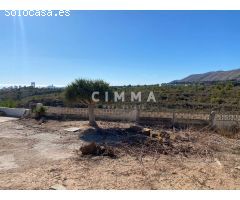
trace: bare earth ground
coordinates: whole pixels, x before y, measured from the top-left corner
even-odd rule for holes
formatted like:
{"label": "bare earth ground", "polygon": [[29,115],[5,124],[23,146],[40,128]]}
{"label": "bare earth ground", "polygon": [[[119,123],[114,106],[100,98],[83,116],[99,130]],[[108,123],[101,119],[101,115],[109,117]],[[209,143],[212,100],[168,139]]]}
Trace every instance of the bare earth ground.
{"label": "bare earth ground", "polygon": [[[146,155],[141,157],[121,152],[115,160],[108,157],[85,157],[79,156],[76,152],[82,145],[92,140],[100,140],[94,136],[85,137],[87,133],[82,131],[88,129],[87,122],[81,121],[68,121],[64,122],[54,121],[49,121],[40,125],[34,120],[26,120],[0,122],[0,189],[48,189],[52,186],[58,184],[70,189],[240,189],[240,143],[239,139],[230,139],[213,133],[185,130],[190,137],[194,138],[189,144],[196,149],[202,149],[200,153],[189,154],[185,156],[181,154],[171,155]],[[99,122],[100,126],[104,128],[112,128],[116,127],[127,128],[130,124],[125,123]],[[80,131],[75,133],[63,131],[71,127],[80,127]],[[181,131],[176,134],[184,134]]]}

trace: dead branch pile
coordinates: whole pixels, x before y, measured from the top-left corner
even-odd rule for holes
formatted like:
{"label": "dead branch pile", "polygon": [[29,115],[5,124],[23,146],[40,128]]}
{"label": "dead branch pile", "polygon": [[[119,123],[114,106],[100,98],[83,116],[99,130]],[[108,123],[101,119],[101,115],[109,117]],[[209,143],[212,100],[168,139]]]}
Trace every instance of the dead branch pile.
{"label": "dead branch pile", "polygon": [[[172,132],[162,130],[160,131],[154,131],[150,129],[146,128],[136,127],[131,127],[125,131],[129,132],[127,133],[132,133],[131,135],[124,140],[123,141],[118,147],[122,149],[129,154],[134,155],[151,155],[158,154],[171,155],[175,155],[180,154],[187,157],[190,154],[194,154],[195,150],[192,144],[191,145],[192,139],[187,135],[179,135]],[[135,130],[135,134],[133,134],[134,132]]]}
{"label": "dead branch pile", "polygon": [[192,136],[186,132],[180,132],[160,130],[154,130],[146,128],[139,126],[132,126],[129,128],[124,128],[102,129],[99,134],[105,139],[100,141],[96,141],[99,145],[92,143],[88,145],[84,146],[80,148],[82,155],[107,156],[112,157],[116,157],[116,154],[136,156],[136,157],[143,156],[169,155],[180,155],[185,157],[189,157],[191,155],[198,155],[206,157],[212,153],[208,148],[203,150],[200,145],[196,145],[196,138]]}

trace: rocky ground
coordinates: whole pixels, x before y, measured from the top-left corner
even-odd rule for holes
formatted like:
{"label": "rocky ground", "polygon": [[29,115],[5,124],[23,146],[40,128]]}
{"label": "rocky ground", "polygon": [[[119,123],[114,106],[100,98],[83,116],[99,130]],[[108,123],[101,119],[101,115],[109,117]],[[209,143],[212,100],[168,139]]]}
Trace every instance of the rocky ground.
{"label": "rocky ground", "polygon": [[[0,189],[49,189],[52,187],[71,189],[240,189],[240,142],[238,138],[232,139],[204,130],[163,130],[158,127],[147,127],[144,132],[128,128],[134,124],[111,122],[98,122],[101,131],[95,129],[88,126],[86,121],[49,121],[42,123],[29,119],[13,121],[4,121],[0,123]],[[102,155],[89,155],[85,156],[81,155],[80,147],[93,142],[100,145],[109,147],[117,155],[114,158]],[[69,128],[77,128],[74,132],[65,130]]]}

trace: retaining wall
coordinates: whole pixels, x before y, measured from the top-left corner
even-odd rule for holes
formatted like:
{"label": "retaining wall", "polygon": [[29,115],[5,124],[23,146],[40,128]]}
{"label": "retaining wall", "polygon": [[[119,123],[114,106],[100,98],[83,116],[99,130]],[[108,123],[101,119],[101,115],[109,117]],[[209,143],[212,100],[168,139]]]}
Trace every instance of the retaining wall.
{"label": "retaining wall", "polygon": [[178,127],[197,126],[205,126],[209,124],[209,114],[198,114],[184,113],[164,112],[152,112],[140,111],[139,116],[139,122],[143,124],[160,125],[166,127],[171,127],[173,126]]}
{"label": "retaining wall", "polygon": [[[136,109],[95,109],[95,115],[97,120],[122,121],[129,121],[133,122],[137,121],[141,123],[158,124],[168,124],[166,125],[181,124],[204,125],[211,123],[211,119],[210,114],[202,113],[204,114],[194,113],[183,113],[161,112],[152,112],[140,111]],[[47,111],[46,112],[48,116],[53,116],[57,117],[62,116],[67,116],[73,118],[88,119],[88,108],[77,108],[55,107],[46,107]],[[215,114],[212,125],[216,126],[220,128],[225,127],[229,127],[233,125],[240,125],[240,115],[231,115]],[[14,117],[22,117],[27,116],[31,113],[29,109],[21,108],[12,108],[0,107],[0,111],[5,113],[7,116]]]}
{"label": "retaining wall", "polygon": [[220,128],[229,127],[236,125],[238,125],[236,126],[240,125],[240,115],[229,115],[217,114],[214,119],[214,125]]}
{"label": "retaining wall", "polygon": [[30,110],[29,109],[21,108],[12,108],[0,107],[0,111],[5,113],[7,116],[12,117],[21,117],[26,116],[30,114]]}
{"label": "retaining wall", "polygon": [[[240,124],[240,115],[225,115],[217,114],[215,115],[212,123],[210,114],[204,113],[184,113],[162,112],[150,112],[142,111],[135,109],[95,109],[96,120],[132,121],[132,122],[137,121],[141,123],[150,124],[164,124],[170,126],[174,124],[176,125],[180,124],[202,126],[209,124],[219,127],[231,126],[235,124]],[[65,116],[76,117],[84,119],[88,119],[88,108],[74,108],[52,107],[47,107],[47,114],[50,116],[54,115],[57,116]]]}
{"label": "retaining wall", "polygon": [[[135,110],[112,109],[95,109],[95,116],[97,120],[104,120],[123,121],[136,121],[137,115],[137,111]],[[66,115],[70,117],[75,118],[77,117],[83,119],[88,119],[88,109],[86,108],[72,108],[54,107],[47,107],[47,111],[46,111],[48,116],[62,116]]]}

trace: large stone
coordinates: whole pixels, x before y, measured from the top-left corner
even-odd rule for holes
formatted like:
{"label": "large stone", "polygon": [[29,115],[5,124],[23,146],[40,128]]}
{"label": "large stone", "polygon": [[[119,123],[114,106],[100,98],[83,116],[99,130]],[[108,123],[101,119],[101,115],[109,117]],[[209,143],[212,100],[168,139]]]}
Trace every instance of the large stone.
{"label": "large stone", "polygon": [[108,146],[104,146],[96,145],[96,143],[91,143],[87,145],[81,147],[80,150],[82,153],[82,155],[86,155],[99,156],[107,156],[112,158],[116,158],[117,156],[116,157],[114,150],[110,147]]}
{"label": "large stone", "polygon": [[81,147],[80,150],[82,153],[82,155],[96,155],[98,150],[97,147],[96,143],[92,142],[94,143],[91,143],[87,145]]}
{"label": "large stone", "polygon": [[50,190],[68,190],[63,186],[58,184],[56,185],[55,185],[51,187],[50,186]]}
{"label": "large stone", "polygon": [[76,132],[80,130],[80,128],[76,127],[69,127],[71,128],[64,129],[64,131],[71,132]]}
{"label": "large stone", "polygon": [[235,167],[235,169],[240,170],[240,166],[236,166],[238,167]]}
{"label": "large stone", "polygon": [[147,128],[144,128],[142,131],[143,134],[147,136],[150,136],[151,134],[151,129]]}

